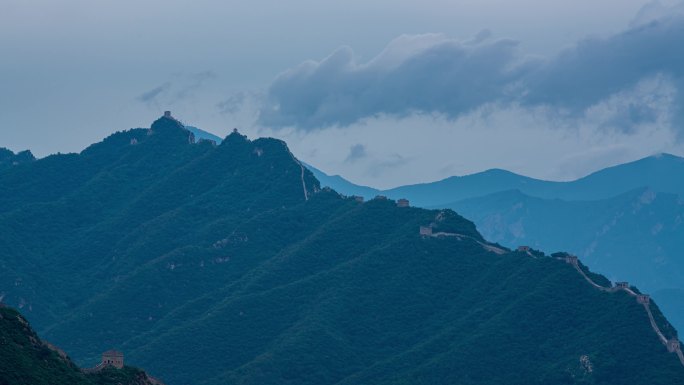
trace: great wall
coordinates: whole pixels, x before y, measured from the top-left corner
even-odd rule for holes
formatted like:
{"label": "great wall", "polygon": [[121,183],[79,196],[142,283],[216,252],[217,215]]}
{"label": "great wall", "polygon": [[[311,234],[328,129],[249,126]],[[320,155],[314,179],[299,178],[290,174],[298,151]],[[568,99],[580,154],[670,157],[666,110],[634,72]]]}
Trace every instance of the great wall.
{"label": "great wall", "polygon": [[301,174],[300,176],[302,184],[304,195],[305,201],[309,201],[307,200],[309,199],[305,181],[305,169],[301,162],[295,158],[293,154],[290,151],[290,154],[294,160],[298,163],[301,169]]}
{"label": "great wall", "polygon": [[556,258],[562,260],[573,266],[578,273],[588,282],[594,287],[602,291],[612,293],[620,291],[624,291],[629,295],[635,298],[637,302],[643,306],[647,314],[652,328],[658,337],[660,341],[667,349],[671,353],[675,353],[678,357],[680,362],[684,367],[684,354],[681,349],[681,345],[677,336],[669,339],[662,333],[656,322],[650,307],[650,298],[648,295],[635,293],[626,282],[618,282],[615,286],[607,287],[602,286],[593,281],[583,270],[579,264],[579,259],[575,256],[568,255],[564,258],[560,257]]}
{"label": "great wall", "polygon": [[[485,249],[485,250],[501,255],[505,254],[507,251],[503,249],[490,244],[485,243],[479,240],[467,235],[457,233],[439,232],[433,232],[432,227],[434,224],[429,225],[431,226],[421,226],[419,232],[420,235],[424,237],[445,238],[450,237],[454,237],[460,240],[465,239],[469,239],[477,243]],[[404,205],[399,207],[405,207]],[[436,220],[440,220],[437,217]]]}
{"label": "great wall", "polygon": [[[670,353],[675,353],[678,357],[680,362],[684,367],[684,357],[678,337],[667,338],[661,331],[656,322],[650,307],[650,295],[635,293],[629,286],[628,282],[617,282],[615,286],[607,287],[602,286],[593,281],[581,268],[578,257],[573,255],[568,255],[565,257],[556,257],[556,259],[564,261],[573,266],[578,273],[591,285],[598,290],[609,293],[614,293],[620,291],[624,291],[636,299],[637,303],[642,305],[646,312],[651,326],[660,341]],[[433,232],[434,222],[427,226],[420,226],[419,231],[419,235],[424,238],[438,238],[455,237],[460,240],[463,239],[469,239],[481,245],[484,249],[500,255],[507,253],[507,251],[498,247],[483,242],[472,237],[461,234],[442,232]],[[531,257],[536,258],[530,251],[529,246],[521,246],[516,250],[526,254]],[[434,220],[439,221],[442,214],[440,212]]]}
{"label": "great wall", "polygon": [[[108,350],[102,354],[101,362],[94,367],[90,368],[83,368],[80,370],[84,373],[90,374],[97,373],[107,368],[120,369],[124,369],[124,355],[122,352],[114,350]],[[148,382],[153,385],[166,385],[159,379],[151,376],[144,372],[144,376],[147,381]]]}

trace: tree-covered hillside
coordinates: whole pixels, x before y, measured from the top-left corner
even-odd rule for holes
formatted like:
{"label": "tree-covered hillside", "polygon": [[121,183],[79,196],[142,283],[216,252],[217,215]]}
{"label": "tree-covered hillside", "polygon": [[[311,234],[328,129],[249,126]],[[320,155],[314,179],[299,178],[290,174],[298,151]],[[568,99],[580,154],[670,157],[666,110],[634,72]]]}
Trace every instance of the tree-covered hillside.
{"label": "tree-covered hillside", "polygon": [[608,199],[596,201],[569,201],[534,198],[517,191],[508,191],[454,203],[450,207],[477,223],[480,231],[489,239],[508,245],[524,244],[547,250],[565,250],[576,253],[594,270],[603,273],[614,281],[628,280],[652,294],[659,302],[663,301],[663,309],[674,324],[684,328],[684,296],[674,294],[684,289],[684,260],[681,256],[684,245],[684,202],[677,194],[659,193],[647,188],[642,188]]}
{"label": "tree-covered hillside", "polygon": [[30,327],[27,320],[15,310],[0,305],[0,385],[54,385],[58,384],[81,385],[146,385],[159,384],[155,380],[151,380],[142,370],[127,366],[122,369],[106,368],[101,371],[87,374],[83,372],[62,352],[41,340]]}
{"label": "tree-covered hillside", "polygon": [[[541,253],[512,252],[483,239],[472,223],[452,211],[398,207],[393,200],[377,199],[362,203],[325,188],[293,156],[282,141],[271,139],[250,140],[233,132],[218,147],[206,142],[192,143],[190,133],[173,119],[161,118],[148,128],[117,133],[79,154],[53,156],[0,172],[0,264],[0,291],[7,302],[22,308],[41,334],[71,353],[79,363],[92,364],[102,350],[115,346],[153,374],[161,373],[168,384],[631,384],[684,384],[684,366],[658,339],[642,306],[624,292],[603,292],[594,288],[569,264]],[[671,339],[677,335],[653,304],[656,325]],[[431,226],[433,236],[419,236],[420,226]]]}
{"label": "tree-covered hillside", "polygon": [[16,154],[8,149],[0,147],[0,170],[13,167],[25,163],[31,162],[35,160],[33,154],[29,151],[23,151]]}
{"label": "tree-covered hillside", "polygon": [[342,193],[369,196],[381,194],[396,198],[407,197],[414,203],[430,208],[451,208],[473,221],[486,239],[511,247],[527,245],[546,250],[563,250],[577,254],[593,269],[616,281],[629,281],[652,294],[672,323],[680,329],[684,329],[684,260],[681,252],[684,248],[684,158],[666,154],[662,154],[601,170],[573,182],[548,182],[525,177],[501,170],[492,170],[462,177],[448,178],[442,181],[381,191],[355,185],[338,176],[332,177],[312,168],[324,187],[329,186]]}

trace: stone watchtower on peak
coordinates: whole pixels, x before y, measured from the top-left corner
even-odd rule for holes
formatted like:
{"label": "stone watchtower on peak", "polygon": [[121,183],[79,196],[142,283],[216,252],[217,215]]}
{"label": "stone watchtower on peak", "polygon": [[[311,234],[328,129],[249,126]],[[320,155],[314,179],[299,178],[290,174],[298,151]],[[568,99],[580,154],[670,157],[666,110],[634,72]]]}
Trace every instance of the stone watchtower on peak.
{"label": "stone watchtower on peak", "polygon": [[119,369],[123,368],[124,364],[124,353],[114,350],[108,350],[102,354],[102,358],[101,365],[103,367],[108,366],[112,366]]}
{"label": "stone watchtower on peak", "polygon": [[162,117],[163,118],[169,119],[174,121],[180,123],[180,121],[174,117],[172,115],[171,111],[164,111],[164,113]]}

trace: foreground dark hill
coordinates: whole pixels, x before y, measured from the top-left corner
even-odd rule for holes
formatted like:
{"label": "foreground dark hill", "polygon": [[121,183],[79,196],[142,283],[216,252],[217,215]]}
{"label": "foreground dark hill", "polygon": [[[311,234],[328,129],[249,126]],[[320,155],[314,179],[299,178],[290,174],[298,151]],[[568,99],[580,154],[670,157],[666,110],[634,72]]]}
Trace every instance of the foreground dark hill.
{"label": "foreground dark hill", "polygon": [[160,383],[151,379],[141,370],[127,366],[122,369],[108,368],[95,373],[84,373],[60,350],[40,340],[28,323],[16,310],[5,307],[0,303],[0,385],[53,385],[58,384],[81,385],[151,385]]}
{"label": "foreground dark hill", "polygon": [[[511,252],[484,240],[471,223],[452,211],[399,207],[391,200],[379,199],[361,203],[324,188],[292,155],[283,142],[272,139],[249,140],[234,132],[217,147],[207,142],[193,144],[188,131],[172,119],[163,118],[146,128],[117,133],[79,154],[55,156],[0,172],[0,250],[0,289],[8,303],[22,307],[42,335],[69,351],[79,362],[92,364],[101,350],[114,346],[154,374],[161,373],[168,384],[684,384],[684,367],[659,339],[643,306],[624,290],[608,292],[592,287],[572,265],[540,253]],[[665,340],[676,341],[676,332],[651,303],[655,324]],[[419,236],[420,226],[430,226],[434,235]],[[605,278],[593,277],[606,286]]]}

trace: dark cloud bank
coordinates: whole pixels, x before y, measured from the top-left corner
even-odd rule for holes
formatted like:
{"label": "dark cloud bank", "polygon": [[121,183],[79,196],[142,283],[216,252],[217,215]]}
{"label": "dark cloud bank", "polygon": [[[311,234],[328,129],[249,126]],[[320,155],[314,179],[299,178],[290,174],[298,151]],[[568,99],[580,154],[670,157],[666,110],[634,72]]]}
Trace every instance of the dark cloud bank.
{"label": "dark cloud bank", "polygon": [[[358,63],[351,48],[340,48],[322,61],[308,61],[279,75],[270,86],[260,113],[260,124],[274,128],[292,126],[302,129],[311,129],[349,125],[370,117],[385,115],[401,117],[414,113],[439,114],[453,119],[488,104],[508,105],[512,104],[528,107],[548,106],[569,116],[584,114],[588,108],[625,93],[634,93],[634,88],[653,77],[674,88],[668,113],[677,124],[682,122],[681,95],[684,88],[684,19],[680,12],[663,17],[650,17],[644,22],[634,22],[628,30],[607,38],[589,38],[551,58],[531,57],[522,53],[515,41],[503,39],[493,40],[484,32],[471,41],[460,41],[437,35],[403,36],[390,43],[384,51],[367,63]],[[654,104],[633,98],[619,105],[615,123],[627,125],[654,120],[663,111]]]}

